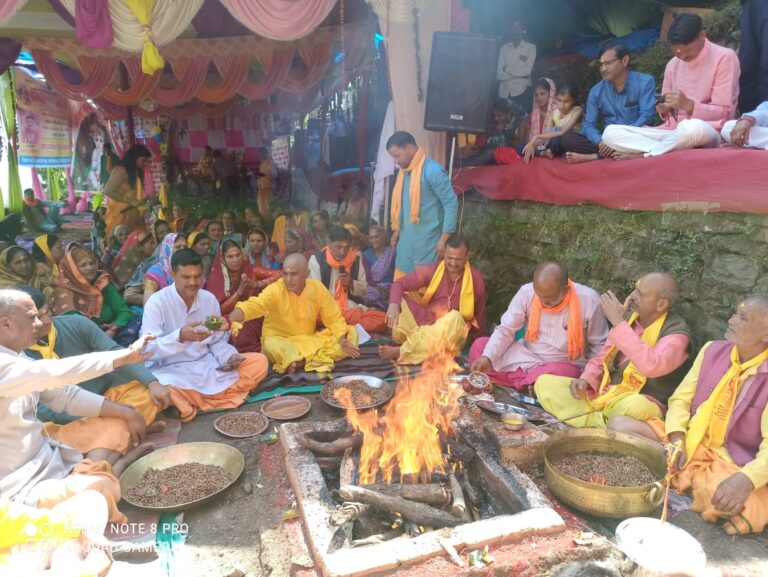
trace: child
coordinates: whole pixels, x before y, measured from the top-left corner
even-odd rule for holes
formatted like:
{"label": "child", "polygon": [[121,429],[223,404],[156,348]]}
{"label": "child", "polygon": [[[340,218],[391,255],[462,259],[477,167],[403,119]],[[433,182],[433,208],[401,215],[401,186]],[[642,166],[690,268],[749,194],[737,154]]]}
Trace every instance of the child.
{"label": "child", "polygon": [[[563,135],[572,130],[580,131],[584,111],[580,101],[578,89],[574,83],[566,82],[559,89],[557,95],[557,108],[553,114],[553,126],[548,132],[535,135],[530,142],[543,141],[535,146],[539,155],[550,159],[563,154],[560,148],[560,139]],[[529,163],[532,152],[525,155],[525,162]]]}

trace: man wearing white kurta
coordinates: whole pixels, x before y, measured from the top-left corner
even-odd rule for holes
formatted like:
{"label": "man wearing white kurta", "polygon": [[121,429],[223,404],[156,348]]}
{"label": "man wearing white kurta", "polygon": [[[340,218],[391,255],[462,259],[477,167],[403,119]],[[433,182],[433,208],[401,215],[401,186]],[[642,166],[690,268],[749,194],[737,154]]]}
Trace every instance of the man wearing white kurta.
{"label": "man wearing white kurta", "polygon": [[[0,496],[33,506],[50,507],[88,489],[93,489],[105,496],[109,505],[111,522],[121,522],[126,519],[115,507],[120,498],[119,484],[113,472],[119,474],[118,464],[111,465],[106,461],[83,460],[81,452],[47,437],[42,424],[35,416],[37,405],[41,402],[58,411],[64,410],[76,416],[97,417],[103,414],[105,398],[71,385],[100,376],[126,364],[143,361],[149,356],[142,353],[143,339],[134,344],[131,348],[70,357],[65,359],[33,360],[25,357],[22,351],[34,342],[34,331],[40,325],[36,307],[30,296],[19,291],[3,290],[0,294],[0,456]],[[152,446],[143,445],[138,448],[145,452]],[[121,404],[118,410],[133,411]]]}
{"label": "man wearing white kurta", "polygon": [[535,63],[537,50],[535,45],[523,40],[525,32],[523,23],[516,20],[511,27],[511,42],[501,46],[497,70],[497,78],[500,82],[499,89],[499,97],[513,100],[524,110],[528,110],[531,104],[530,88],[531,84],[531,73]]}
{"label": "man wearing white kurta", "polygon": [[724,140],[729,143],[742,147],[760,148],[768,150],[768,100],[758,106],[756,110],[742,114],[741,118],[727,122],[722,129],[721,134]]}
{"label": "man wearing white kurta", "polygon": [[182,422],[190,422],[200,410],[236,408],[241,405],[268,373],[268,360],[262,353],[246,353],[241,355],[228,341],[229,333],[225,331],[211,331],[203,325],[207,317],[221,317],[220,305],[214,295],[202,288],[202,260],[192,249],[182,249],[173,254],[171,261],[174,283],[152,295],[145,306],[141,333],[157,337],[147,348],[153,355],[146,365],[160,381],[167,384],[171,393],[171,401],[179,411]]}

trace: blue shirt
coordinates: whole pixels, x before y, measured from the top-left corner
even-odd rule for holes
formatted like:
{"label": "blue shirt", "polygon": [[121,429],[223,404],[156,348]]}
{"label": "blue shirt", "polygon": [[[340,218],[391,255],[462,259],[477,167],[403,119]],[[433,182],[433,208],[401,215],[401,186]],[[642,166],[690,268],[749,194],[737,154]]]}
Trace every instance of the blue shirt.
{"label": "blue shirt", "polygon": [[598,127],[598,121],[601,116],[605,126],[616,124],[641,127],[652,124],[655,114],[655,81],[650,75],[629,70],[627,80],[622,91],[617,93],[613,84],[605,80],[601,81],[592,88],[589,93],[582,132],[593,144],[598,144],[602,139],[602,132]]}

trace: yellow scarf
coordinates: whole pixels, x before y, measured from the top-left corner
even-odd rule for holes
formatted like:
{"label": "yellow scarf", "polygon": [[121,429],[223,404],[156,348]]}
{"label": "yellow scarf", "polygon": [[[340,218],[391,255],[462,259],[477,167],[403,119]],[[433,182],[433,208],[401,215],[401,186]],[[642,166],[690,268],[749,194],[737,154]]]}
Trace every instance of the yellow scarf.
{"label": "yellow scarf", "polygon": [[280,252],[285,251],[285,234],[288,224],[286,215],[280,215],[275,221],[273,227],[272,240],[278,245]]}
{"label": "yellow scarf", "polygon": [[59,358],[54,349],[57,335],[55,327],[52,323],[49,333],[47,345],[43,344],[37,343],[29,347],[29,349],[40,353],[43,359],[57,359]]}
{"label": "yellow scarf", "polygon": [[143,199],[143,187],[141,179],[137,174],[136,191],[136,198],[140,203]]}
{"label": "yellow scarf", "polygon": [[[598,395],[590,404],[596,409],[603,409],[609,402],[626,393],[641,391],[648,378],[638,371],[634,364],[630,362],[623,372],[622,381],[616,385],[610,386],[610,367],[618,352],[618,347],[614,344],[603,359],[603,376]],[[656,345],[663,325],[667,317],[666,312],[642,331],[641,340],[651,348]],[[627,322],[631,326],[635,323],[638,317],[638,313],[633,313]]]}
{"label": "yellow scarf", "polygon": [[686,436],[686,451],[689,462],[703,440],[708,437],[708,446],[712,448],[720,447],[724,444],[727,428],[740,388],[739,383],[741,375],[750,369],[757,367],[768,359],[768,350],[741,364],[737,347],[733,346],[731,353],[731,365],[708,398],[698,409],[690,422],[688,432]]}
{"label": "yellow scarf", "polygon": [[410,218],[409,222],[413,224],[419,224],[419,217],[421,186],[421,178],[424,165],[427,157],[423,149],[419,148],[412,159],[408,167],[400,169],[395,183],[392,195],[391,216],[391,227],[393,231],[400,230],[400,225],[399,220],[402,207],[402,201],[405,173],[411,173],[409,188],[410,202]]}
{"label": "yellow scarf", "polygon": [[[474,319],[474,293],[473,282],[470,265],[466,262],[463,274],[461,291],[460,296],[460,312],[465,321],[469,322]],[[421,300],[421,304],[426,307],[433,297],[439,286],[445,274],[445,262],[441,261],[436,270]]]}
{"label": "yellow scarf", "polygon": [[48,235],[44,234],[37,237],[34,241],[35,245],[40,249],[47,259],[51,264],[53,277],[58,276],[59,272],[58,265],[54,261],[52,254],[48,245]]}

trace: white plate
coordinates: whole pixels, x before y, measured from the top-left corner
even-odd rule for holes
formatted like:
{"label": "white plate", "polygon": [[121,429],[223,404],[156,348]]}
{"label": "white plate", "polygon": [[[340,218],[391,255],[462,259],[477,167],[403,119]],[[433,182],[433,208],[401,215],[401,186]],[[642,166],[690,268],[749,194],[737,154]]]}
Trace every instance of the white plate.
{"label": "white plate", "polygon": [[668,522],[661,523],[660,519],[645,517],[635,517],[624,520],[616,529],[616,540],[618,548],[637,564],[645,569],[662,574],[679,572],[694,573],[706,567],[706,556],[699,542],[686,531]]}

